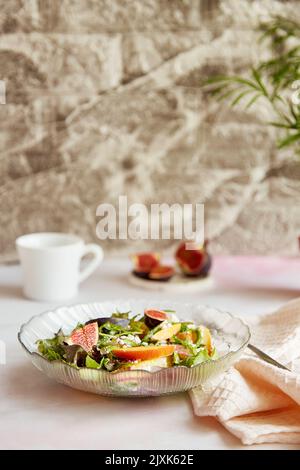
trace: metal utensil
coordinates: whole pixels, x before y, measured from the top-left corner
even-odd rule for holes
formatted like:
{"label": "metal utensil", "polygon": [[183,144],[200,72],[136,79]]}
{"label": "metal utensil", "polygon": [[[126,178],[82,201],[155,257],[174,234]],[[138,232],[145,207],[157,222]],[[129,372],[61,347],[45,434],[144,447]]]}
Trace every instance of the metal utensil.
{"label": "metal utensil", "polygon": [[290,371],[291,373],[291,370],[271,357],[261,350],[255,346],[249,343],[248,346],[248,348],[252,351],[260,358],[266,362],[279,368]]}

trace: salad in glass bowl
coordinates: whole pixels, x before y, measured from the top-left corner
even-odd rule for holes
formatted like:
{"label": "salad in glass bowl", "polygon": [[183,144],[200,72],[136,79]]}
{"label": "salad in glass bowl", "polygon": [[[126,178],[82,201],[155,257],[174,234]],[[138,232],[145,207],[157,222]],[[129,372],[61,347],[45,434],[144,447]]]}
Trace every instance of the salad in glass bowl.
{"label": "salad in glass bowl", "polygon": [[84,323],[79,323],[70,334],[66,335],[61,328],[52,338],[37,340],[38,352],[49,361],[61,361],[76,368],[86,368],[103,370],[113,373],[132,370],[144,370],[152,372],[161,368],[167,368],[180,366],[193,367],[207,361],[212,361],[218,358],[218,354],[214,345],[210,331],[205,325],[198,325],[193,321],[180,321],[173,310],[160,310],[148,307],[143,314],[134,314],[130,311],[124,312],[114,311],[110,316],[90,319]]}
{"label": "salad in glass bowl", "polygon": [[225,372],[242,354],[250,339],[249,327],[240,319],[227,312],[197,303],[188,303],[176,302],[172,299],[159,300],[151,299],[123,299],[63,306],[47,311],[33,317],[21,326],[18,337],[24,351],[35,367],[52,379],[73,388],[102,395],[117,396],[155,396],[186,391],[198,386],[202,386],[215,377]]}

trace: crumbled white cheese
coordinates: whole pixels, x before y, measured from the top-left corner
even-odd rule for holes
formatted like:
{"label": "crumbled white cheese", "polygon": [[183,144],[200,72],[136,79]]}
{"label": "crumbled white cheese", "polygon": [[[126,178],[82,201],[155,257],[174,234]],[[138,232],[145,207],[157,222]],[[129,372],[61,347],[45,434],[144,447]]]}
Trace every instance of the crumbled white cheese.
{"label": "crumbled white cheese", "polygon": [[169,317],[172,322],[179,322],[179,319],[175,313],[169,313]]}
{"label": "crumbled white cheese", "polygon": [[117,338],[117,342],[122,345],[128,345],[130,341],[131,342],[136,342],[134,343],[139,344],[141,343],[141,339],[138,336],[130,334],[129,335],[125,336],[127,335],[119,336],[121,337]]}
{"label": "crumbled white cheese", "polygon": [[130,334],[126,337],[131,341],[135,341],[135,336],[131,334]]}

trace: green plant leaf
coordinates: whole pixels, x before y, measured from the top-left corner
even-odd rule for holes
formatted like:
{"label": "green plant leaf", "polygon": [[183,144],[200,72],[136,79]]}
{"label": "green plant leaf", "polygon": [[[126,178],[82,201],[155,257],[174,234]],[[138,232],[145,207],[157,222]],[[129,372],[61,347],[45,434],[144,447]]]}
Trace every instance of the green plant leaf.
{"label": "green plant leaf", "polygon": [[268,93],[268,92],[264,84],[263,83],[262,78],[258,70],[254,68],[252,70],[252,75],[258,85],[258,86],[263,94],[267,97],[269,96]]}
{"label": "green plant leaf", "polygon": [[250,70],[248,76],[241,76],[237,75],[229,76],[224,75],[216,76],[205,81],[213,88],[209,91],[216,96],[217,101],[231,99],[230,105],[234,106],[240,103],[252,90],[253,94],[245,105],[246,110],[253,106],[260,97],[264,97],[276,116],[268,124],[282,130],[291,131],[283,138],[279,137],[278,147],[281,148],[294,145],[296,151],[298,151],[300,120],[300,107],[293,105],[290,101],[292,90],[291,86],[296,80],[300,80],[300,23],[297,19],[276,15],[268,21],[261,23],[258,29],[262,32],[258,41],[271,51],[270,59],[262,61]]}
{"label": "green plant leaf", "polygon": [[217,96],[217,101],[223,101],[231,96],[237,92],[240,87],[236,87],[236,88],[231,89],[226,92],[222,94],[219,94],[218,98]]}
{"label": "green plant leaf", "polygon": [[268,124],[275,127],[286,129],[290,129],[290,125],[289,125],[282,123],[274,121],[269,121]]}
{"label": "green plant leaf", "polygon": [[246,107],[246,109],[249,109],[257,100],[258,99],[262,96],[261,93],[258,93],[254,95],[247,104]]}
{"label": "green plant leaf", "polygon": [[294,134],[287,137],[283,139],[278,142],[278,148],[281,149],[285,147],[289,146],[294,143],[299,141],[300,143],[300,132],[295,134]]}
{"label": "green plant leaf", "polygon": [[240,102],[242,98],[249,94],[249,93],[253,93],[253,91],[251,90],[248,90],[244,91],[238,94],[238,96],[231,102],[231,106],[234,106]]}

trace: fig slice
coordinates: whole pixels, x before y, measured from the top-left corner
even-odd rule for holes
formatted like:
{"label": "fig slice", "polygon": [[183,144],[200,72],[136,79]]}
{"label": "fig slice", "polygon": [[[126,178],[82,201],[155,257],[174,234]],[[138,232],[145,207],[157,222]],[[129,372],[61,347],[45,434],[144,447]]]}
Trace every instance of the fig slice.
{"label": "fig slice", "polygon": [[155,327],[156,326],[160,323],[168,319],[169,317],[167,313],[161,310],[150,309],[146,309],[144,312],[145,316],[145,323],[150,329]]}
{"label": "fig slice", "polygon": [[175,349],[175,345],[165,345],[161,346],[140,346],[128,348],[113,349],[112,352],[114,356],[120,359],[128,360],[129,361],[140,360],[144,361],[145,360],[157,359],[156,358],[169,356],[173,354]]}
{"label": "fig slice", "polygon": [[151,339],[155,341],[163,341],[171,338],[179,332],[181,328],[181,324],[179,323],[178,323],[166,328],[164,328],[160,330],[153,335]]}
{"label": "fig slice", "polygon": [[80,328],[75,329],[71,334],[69,339],[68,344],[81,346],[86,352],[90,352],[97,343],[99,334],[97,320],[84,326]]}
{"label": "fig slice", "polygon": [[151,270],[155,268],[155,267],[159,265],[160,256],[158,253],[152,252],[146,252],[142,253],[138,253],[134,255],[133,254],[132,260],[133,259],[134,268],[133,273],[141,277],[147,277]]}
{"label": "fig slice", "polygon": [[144,314],[148,317],[159,321],[160,322],[167,320],[169,318],[168,313],[162,310],[150,309],[146,309],[144,312]]}
{"label": "fig slice", "polygon": [[178,265],[183,273],[188,276],[193,276],[206,277],[209,273],[211,266],[211,257],[207,251],[206,247],[207,243],[203,245],[195,245],[193,249],[187,249],[187,244],[184,242],[179,245],[175,255]]}
{"label": "fig slice", "polygon": [[158,265],[151,270],[149,274],[149,279],[159,281],[167,281],[171,279],[175,273],[174,267],[162,265]]}
{"label": "fig slice", "polygon": [[189,357],[190,357],[191,353],[189,352],[187,348],[180,344],[176,344],[175,347],[175,352],[177,352],[180,358],[181,359],[185,359]]}

